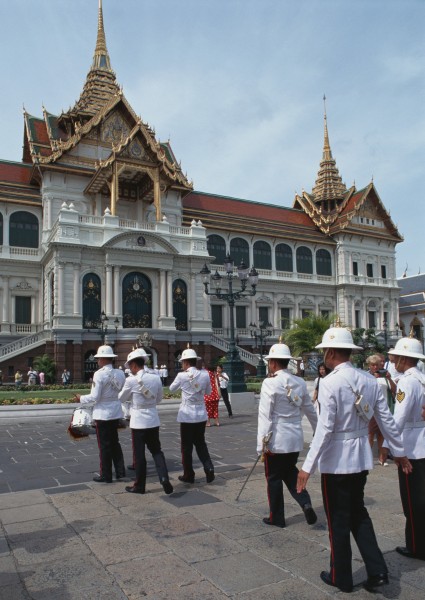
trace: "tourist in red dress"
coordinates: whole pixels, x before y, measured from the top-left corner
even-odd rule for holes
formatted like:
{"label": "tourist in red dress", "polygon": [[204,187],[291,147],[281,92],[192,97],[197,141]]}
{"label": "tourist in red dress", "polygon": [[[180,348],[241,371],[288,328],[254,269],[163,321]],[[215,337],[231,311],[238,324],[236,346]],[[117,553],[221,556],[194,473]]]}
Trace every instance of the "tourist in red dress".
{"label": "tourist in red dress", "polygon": [[207,427],[211,426],[211,419],[214,419],[216,426],[219,426],[218,411],[219,402],[220,396],[219,386],[216,373],[212,367],[207,369],[210,379],[212,392],[208,395],[204,395],[204,399],[208,416]]}

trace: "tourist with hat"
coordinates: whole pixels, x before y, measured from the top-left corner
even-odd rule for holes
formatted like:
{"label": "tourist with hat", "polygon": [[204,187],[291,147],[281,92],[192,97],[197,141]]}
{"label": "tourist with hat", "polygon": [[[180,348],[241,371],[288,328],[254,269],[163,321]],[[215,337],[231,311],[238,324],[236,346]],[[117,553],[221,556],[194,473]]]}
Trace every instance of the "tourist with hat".
{"label": "tourist with hat", "polygon": [[204,401],[204,395],[211,394],[211,388],[210,379],[207,371],[197,369],[197,362],[199,358],[194,350],[189,347],[183,351],[180,359],[182,370],[176,377],[169,387],[171,393],[181,389],[181,402],[178,413],[177,420],[180,424],[183,475],[177,478],[183,482],[193,484],[195,480],[195,473],[193,469],[192,456],[194,446],[205,471],[207,483],[211,483],[215,478],[213,466],[205,439],[205,432],[207,420],[207,414]]}
{"label": "tourist with hat", "polygon": [[[412,465],[412,471],[408,476],[399,468],[399,487],[404,514],[406,518],[405,535],[405,547],[396,547],[396,551],[403,556],[425,560],[425,423],[422,412],[425,401],[425,377],[418,367],[419,361],[425,358],[420,341],[414,338],[411,331],[411,337],[404,337],[397,341],[395,348],[388,352],[395,358],[395,368],[403,375],[398,379],[395,399],[394,418],[401,434],[407,455]],[[384,447],[388,445],[385,441]]]}
{"label": "tourist with hat", "polygon": [[271,432],[271,437],[264,454],[265,472],[269,505],[269,516],[262,519],[264,523],[282,528],[286,525],[284,508],[283,481],[292,496],[301,507],[308,524],[313,524],[318,520],[312,505],[309,493],[305,489],[298,493],[296,488],[298,472],[297,465],[299,453],[304,447],[303,431],[301,423],[303,414],[308,417],[314,432],[317,422],[317,415],[303,379],[290,373],[287,369],[289,362],[292,357],[288,346],[281,342],[272,346],[267,356],[269,376],[262,383],[259,407],[258,422],[257,451],[263,452],[263,441]]}
{"label": "tourist with hat", "polygon": [[147,466],[145,452],[146,445],[153,458],[160,482],[166,494],[172,494],[173,488],[169,479],[168,471],[164,455],[162,451],[159,436],[160,421],[156,405],[162,401],[163,395],[162,383],[157,375],[145,371],[144,366],[149,356],[144,349],[140,348],[129,353],[125,367],[130,369],[131,374],[126,380],[123,388],[119,394],[119,400],[123,403],[131,400],[130,413],[130,427],[132,435],[133,451],[133,462],[135,470],[135,480],[134,485],[125,487],[127,492],[145,494]]}
{"label": "tourist with hat", "polygon": [[90,395],[75,395],[76,399],[82,403],[94,403],[93,416],[96,426],[96,433],[98,442],[100,458],[100,474],[92,479],[97,482],[112,483],[112,464],[114,467],[117,481],[126,476],[124,459],[118,435],[118,428],[119,422],[123,415],[122,408],[118,396],[125,382],[125,376],[122,370],[113,368],[113,359],[117,356],[109,345],[103,345],[98,348],[97,354],[93,357],[98,361],[99,368],[94,374]]}
{"label": "tourist with hat", "polygon": [[297,487],[299,492],[305,489],[309,476],[318,468],[321,473],[321,483],[324,507],[327,518],[331,551],[330,571],[322,571],[320,575],[322,582],[346,592],[352,592],[353,586],[350,532],[354,537],[366,567],[367,579],[363,585],[369,592],[388,583],[388,570],[382,553],[378,546],[372,522],[364,504],[364,492],[368,471],[373,468],[373,455],[368,439],[368,422],[373,414],[390,447],[395,461],[405,473],[409,473],[411,469],[397,426],[375,378],[352,365],[350,358],[352,351],[360,348],[354,344],[349,330],[339,325],[328,329],[323,336],[322,342],[316,348],[324,349],[324,364],[333,371],[322,380],[319,390],[320,413],[314,438],[303,466],[299,473]]}

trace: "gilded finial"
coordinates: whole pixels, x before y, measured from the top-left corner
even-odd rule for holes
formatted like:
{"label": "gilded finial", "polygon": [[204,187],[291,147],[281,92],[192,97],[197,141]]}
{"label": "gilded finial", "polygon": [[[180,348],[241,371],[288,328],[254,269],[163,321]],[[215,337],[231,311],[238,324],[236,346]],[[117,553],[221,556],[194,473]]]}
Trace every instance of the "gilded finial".
{"label": "gilded finial", "polygon": [[190,347],[189,341],[187,344],[187,349],[191,348]]}
{"label": "gilded finial", "polygon": [[337,315],[335,323],[335,327],[340,327],[338,328],[342,327],[342,323],[340,317],[338,316]]}
{"label": "gilded finial", "polygon": [[411,339],[415,338],[415,334],[413,326],[412,326],[410,330],[409,337]]}
{"label": "gilded finial", "polygon": [[283,343],[283,334],[281,334],[278,339],[278,343],[281,344]]}

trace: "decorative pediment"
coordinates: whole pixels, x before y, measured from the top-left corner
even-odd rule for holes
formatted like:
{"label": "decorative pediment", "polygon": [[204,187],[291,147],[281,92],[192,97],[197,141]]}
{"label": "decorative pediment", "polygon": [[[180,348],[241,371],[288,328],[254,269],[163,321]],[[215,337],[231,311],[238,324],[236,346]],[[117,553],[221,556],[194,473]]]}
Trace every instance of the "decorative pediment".
{"label": "decorative pediment", "polygon": [[319,306],[322,307],[333,307],[333,302],[330,300],[326,298],[319,302]]}
{"label": "decorative pediment", "polygon": [[142,231],[140,232],[119,234],[105,244],[105,248],[111,248],[123,250],[129,250],[147,253],[164,253],[176,255],[180,252],[171,244],[155,234]]}
{"label": "decorative pediment", "polygon": [[113,145],[124,141],[130,135],[131,128],[125,120],[120,112],[114,109],[107,117],[102,124],[100,128],[101,133],[100,137],[102,142],[109,143]]}
{"label": "decorative pediment", "polygon": [[305,297],[299,301],[299,304],[303,306],[313,306],[314,308],[314,303],[312,299],[307,297]]}
{"label": "decorative pediment", "polygon": [[263,295],[256,298],[256,303],[259,304],[259,303],[264,304],[273,304],[273,302],[271,298],[265,295]]}
{"label": "decorative pediment", "polygon": [[278,305],[281,306],[295,305],[294,304],[294,299],[290,297],[285,295],[278,301]]}

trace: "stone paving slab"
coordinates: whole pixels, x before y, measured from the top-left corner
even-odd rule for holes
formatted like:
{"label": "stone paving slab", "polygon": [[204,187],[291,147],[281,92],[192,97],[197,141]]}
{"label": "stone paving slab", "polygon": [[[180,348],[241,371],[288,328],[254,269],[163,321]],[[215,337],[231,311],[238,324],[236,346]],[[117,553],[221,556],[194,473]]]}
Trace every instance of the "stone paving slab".
{"label": "stone paving slab", "polygon": [[[268,510],[263,466],[259,463],[237,503],[235,499],[255,459],[256,415],[241,415],[207,431],[208,443],[216,465],[216,481],[207,485],[202,467],[194,454],[194,465],[197,479],[194,486],[183,485],[176,477],[181,473],[179,435],[174,413],[162,415],[161,439],[176,494],[164,495],[149,454],[147,494],[137,495],[125,493],[126,480],[103,485],[94,483],[91,478],[98,469],[98,452],[95,438],[75,443],[66,434],[67,422],[8,424],[0,430],[0,565],[0,600],[223,600],[227,598],[242,600],[319,600],[344,595],[320,582],[319,573],[329,567],[329,542],[321,496],[319,474],[309,478],[309,490],[319,518],[315,526],[308,526],[299,507],[285,490],[286,529],[267,527],[262,521]],[[397,470],[391,465],[371,471],[366,489],[366,502],[374,523],[379,543],[390,569],[390,583],[376,597],[412,600],[425,598],[425,562],[401,558],[393,549],[404,542],[404,520],[398,491]],[[360,586],[366,576],[363,563],[353,541],[353,572],[356,586],[352,596],[364,600],[374,598]],[[119,433],[126,461],[131,460],[131,444],[128,430]],[[45,485],[46,473],[50,473],[49,485]]]}

